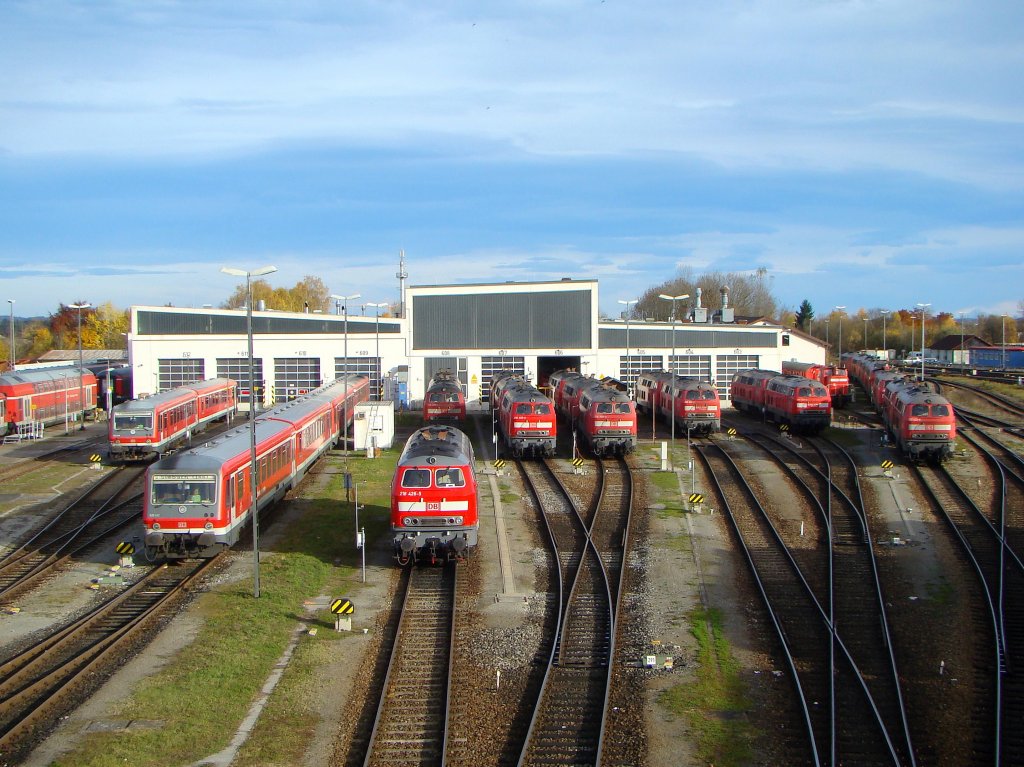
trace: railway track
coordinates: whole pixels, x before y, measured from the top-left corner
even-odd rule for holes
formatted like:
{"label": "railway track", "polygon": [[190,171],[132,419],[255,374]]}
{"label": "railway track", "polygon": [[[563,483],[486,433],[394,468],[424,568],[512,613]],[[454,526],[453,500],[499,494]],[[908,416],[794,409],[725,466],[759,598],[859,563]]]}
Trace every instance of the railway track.
{"label": "railway track", "polygon": [[148,631],[165,611],[178,603],[198,577],[219,562],[220,557],[171,567],[156,568],[116,597],[40,642],[3,662],[0,669],[0,757],[8,761],[17,759],[22,750],[31,746],[33,739],[53,726],[59,717],[73,708],[82,697],[101,683],[122,661],[136,643],[141,644],[150,638]]}
{"label": "railway track", "polygon": [[[854,618],[847,610],[837,611],[839,600],[819,599],[817,594],[833,595],[839,590],[836,557],[830,557],[828,571],[804,573],[740,468],[721,444],[697,448],[725,509],[777,633],[797,694],[797,704],[806,734],[806,752],[795,759],[816,764],[900,765],[913,763],[912,750],[899,729],[893,738],[893,717],[886,704],[880,708],[871,691],[878,650],[873,650],[866,661],[870,668],[862,670],[854,653],[863,651],[860,629],[845,624]],[[869,641],[869,646],[882,648],[882,638]],[[816,479],[806,484],[813,488]],[[844,633],[849,628],[849,641]]]}
{"label": "railway track", "polygon": [[363,766],[444,765],[448,734],[448,717],[454,635],[458,566],[448,565],[443,567],[411,567],[404,570],[401,584],[404,589],[398,627]]}
{"label": "railway track", "polygon": [[[598,765],[607,706],[613,645],[616,584],[613,590],[605,560],[596,540],[607,542],[615,538],[614,529],[625,529],[625,522],[603,519],[615,515],[607,510],[615,505],[622,513],[622,504],[617,501],[604,504],[600,500],[582,513],[547,462],[520,463],[522,474],[542,514],[556,555],[559,614],[555,640],[548,658],[544,680],[519,761],[519,765]],[[621,553],[613,569],[617,577],[621,572]],[[607,479],[602,470],[598,475],[603,488]],[[602,531],[595,539],[591,534],[595,527]],[[608,498],[626,493],[609,491]],[[599,500],[605,497],[603,490],[598,493]]]}
{"label": "railway track", "polygon": [[0,468],[0,482],[8,482],[37,470],[45,469],[51,459],[68,454],[92,452],[103,449],[106,444],[105,434],[102,438],[80,440],[70,443],[64,442],[35,456],[14,462]]}
{"label": "railway track", "polygon": [[110,473],[69,502],[45,526],[0,560],[0,601],[9,602],[26,591],[70,557],[137,518],[141,513],[141,483],[145,468],[124,468]]}

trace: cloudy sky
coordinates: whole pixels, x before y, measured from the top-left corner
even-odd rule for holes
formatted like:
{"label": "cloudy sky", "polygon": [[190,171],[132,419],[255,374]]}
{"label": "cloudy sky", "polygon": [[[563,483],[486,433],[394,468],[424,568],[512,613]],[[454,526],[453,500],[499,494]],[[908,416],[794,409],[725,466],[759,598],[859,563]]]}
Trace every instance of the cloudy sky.
{"label": "cloudy sky", "polygon": [[319,275],[334,293],[361,293],[365,301],[397,300],[398,253],[404,249],[411,284],[597,278],[605,311],[685,269],[745,272],[766,268],[782,306],[795,309],[806,297],[821,316],[833,306],[901,308],[928,301],[935,310],[1016,314],[1024,295],[1024,4],[999,0],[756,0],[713,2],[683,0],[317,1],[3,0],[0,11],[0,299],[15,298],[19,316],[50,313],[61,303],[219,305],[236,287],[218,268],[277,265],[271,283],[290,287],[307,275]]}

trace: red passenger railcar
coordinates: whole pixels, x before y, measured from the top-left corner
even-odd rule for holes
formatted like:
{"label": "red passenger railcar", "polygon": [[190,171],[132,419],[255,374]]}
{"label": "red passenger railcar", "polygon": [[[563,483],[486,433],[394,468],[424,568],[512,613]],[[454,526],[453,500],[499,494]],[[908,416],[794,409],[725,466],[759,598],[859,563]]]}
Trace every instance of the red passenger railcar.
{"label": "red passenger railcar", "polygon": [[232,379],[214,378],[169,390],[142,399],[125,402],[114,407],[108,425],[109,451],[112,458],[126,460],[146,459],[162,455],[191,441],[192,435],[204,429],[212,422],[219,419],[231,420],[237,408],[237,383]]}
{"label": "red passenger railcar", "polygon": [[448,369],[437,372],[428,384],[423,403],[423,413],[424,421],[428,423],[442,421],[463,422],[466,416],[466,405],[464,392],[458,379]]}
{"label": "red passenger railcar", "polygon": [[[251,460],[251,433],[248,426],[239,426],[198,447],[167,456],[148,467],[143,512],[146,553],[151,558],[184,558],[213,555],[237,542],[243,528],[251,522],[253,464]],[[284,496],[327,449],[341,441],[347,420],[350,425],[355,404],[368,399],[369,380],[362,376],[346,376],[260,415],[255,421],[257,502],[258,514]]]}
{"label": "red passenger railcar", "polygon": [[477,546],[479,526],[474,454],[471,442],[464,433],[452,427],[433,425],[417,430],[409,439],[400,457],[393,479],[391,493],[391,523],[395,559],[401,565],[464,559]]}
{"label": "red passenger railcar", "polygon": [[4,415],[5,431],[15,431],[20,425],[34,423],[46,425],[88,416],[94,413],[97,405],[97,380],[91,371],[74,367],[8,371],[0,376],[0,396],[5,400]]}

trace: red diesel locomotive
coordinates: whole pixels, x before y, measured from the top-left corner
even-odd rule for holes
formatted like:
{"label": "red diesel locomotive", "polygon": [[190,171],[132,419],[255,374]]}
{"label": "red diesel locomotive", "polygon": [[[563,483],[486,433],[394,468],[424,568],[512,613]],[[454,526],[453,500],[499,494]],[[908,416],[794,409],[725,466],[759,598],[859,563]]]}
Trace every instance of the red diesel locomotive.
{"label": "red diesel locomotive", "polygon": [[626,454],[635,450],[637,439],[636,404],[629,396],[624,385],[615,379],[607,378],[600,379],[584,376],[572,370],[560,370],[551,374],[548,380],[552,388],[557,412],[567,421],[583,442],[595,455],[616,454]]}
{"label": "red diesel locomotive", "polygon": [[[251,435],[249,425],[237,427],[200,446],[162,458],[148,468],[143,508],[146,553],[151,559],[211,556],[234,544],[251,519],[252,493]],[[351,424],[354,404],[368,399],[369,383],[367,377],[350,375],[336,380],[298,398],[263,413],[255,420],[257,501],[258,514],[284,496],[322,454],[342,440],[346,423]]]}
{"label": "red diesel locomotive", "polygon": [[782,361],[782,374],[803,377],[820,382],[827,388],[832,399],[833,407],[843,407],[850,403],[851,398],[849,374],[845,368],[828,365],[790,361]]}
{"label": "red diesel locomotive", "polygon": [[492,390],[499,398],[491,401],[498,411],[498,430],[505,447],[517,458],[524,456],[551,457],[555,454],[557,438],[557,428],[554,404],[523,376],[506,376],[492,386]]}
{"label": "red diesel locomotive", "polygon": [[417,430],[409,439],[399,459],[392,483],[391,496],[391,523],[395,560],[402,565],[465,559],[477,545],[479,526],[474,454],[471,442],[464,433],[452,427],[433,425]]}
{"label": "red diesel locomotive", "polygon": [[883,418],[892,437],[901,451],[914,459],[922,458],[940,461],[953,456],[956,436],[956,417],[954,407],[946,398],[931,389],[930,385],[910,380],[894,381],[886,384],[881,404]]}
{"label": "red diesel locomotive", "polygon": [[733,377],[730,388],[731,399],[734,407],[801,431],[816,432],[830,425],[832,412],[831,397],[827,389],[819,382],[797,376],[787,376],[774,371],[752,369],[738,372]]}
{"label": "red diesel locomotive", "polygon": [[108,426],[109,452],[113,459],[134,460],[158,457],[191,440],[193,434],[204,429],[212,421],[223,418],[230,421],[237,408],[237,383],[232,379],[216,378],[182,386],[141,399],[122,403],[113,408]]}
{"label": "red diesel locomotive", "polygon": [[461,422],[465,420],[466,414],[466,405],[464,392],[458,379],[448,369],[437,372],[429,382],[423,401],[423,416],[426,423],[441,421],[448,421]]}
{"label": "red diesel locomotive", "polygon": [[74,419],[81,413],[83,418],[94,413],[97,405],[97,379],[90,370],[73,367],[21,370],[0,374],[0,398],[3,402],[3,422],[0,433],[15,432],[20,425],[32,423],[47,425]]}

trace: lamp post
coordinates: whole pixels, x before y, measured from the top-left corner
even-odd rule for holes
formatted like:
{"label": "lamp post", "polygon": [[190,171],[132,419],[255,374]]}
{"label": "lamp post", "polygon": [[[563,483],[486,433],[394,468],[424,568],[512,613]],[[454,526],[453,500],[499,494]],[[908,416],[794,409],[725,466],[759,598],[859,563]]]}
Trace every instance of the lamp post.
{"label": "lamp post", "polygon": [[864,342],[865,352],[869,348],[867,343],[868,337],[868,318],[866,315],[863,319],[864,323]]}
{"label": "lamp post", "polygon": [[630,317],[630,306],[634,304],[638,303],[638,299],[624,300],[619,299],[618,303],[625,306],[626,328],[626,369],[625,382],[629,391],[632,392],[633,388],[630,383],[631,365],[629,337]]}
{"label": "lamp post", "polygon": [[965,372],[966,365],[965,352],[965,341],[964,320],[965,312],[961,311],[960,313],[961,335],[960,352],[961,350],[961,374]]}
{"label": "lamp post", "polygon": [[83,309],[91,308],[91,304],[86,302],[81,304],[70,304],[69,308],[78,310],[78,340],[79,362],[79,372],[78,370],[80,394],[81,421],[80,430],[85,430],[85,407],[83,365],[83,351],[81,325]]}
{"label": "lamp post", "polygon": [[922,327],[921,342],[921,381],[924,382],[925,378],[925,352],[925,329],[926,309],[932,304],[918,302],[917,306],[921,308],[921,323]]}
{"label": "lamp post", "polygon": [[843,312],[847,307],[842,305],[838,305],[833,308],[839,312],[839,326],[838,349],[837,356],[838,366],[842,367],[841,355],[842,357],[842,324]]}
{"label": "lamp post", "polygon": [[222,266],[221,272],[234,276],[244,276],[246,280],[246,303],[248,358],[250,450],[250,484],[251,500],[250,509],[253,539],[254,571],[254,598],[260,598],[259,549],[257,461],[255,412],[256,408],[254,369],[254,352],[252,322],[252,308],[253,302],[251,280],[253,276],[263,276],[277,271],[275,266],[266,266],[250,271]]}
{"label": "lamp post", "polygon": [[[347,341],[348,333],[348,319],[347,302],[360,297],[359,293],[346,296],[331,294],[330,297],[343,304],[344,316],[344,366],[343,375],[347,375],[349,371],[349,362]],[[346,402],[344,416],[344,435],[343,433],[344,444],[343,451],[346,462],[348,455],[348,423],[349,419],[348,406],[348,399],[346,395]]]}
{"label": "lamp post", "polygon": [[10,349],[9,358],[10,368],[13,373],[16,369],[15,331],[14,324],[14,309],[15,299],[6,299],[10,305]]}
{"label": "lamp post", "polygon": [[1007,317],[1005,313],[1001,315],[1002,321],[1002,341],[1001,345],[1002,369],[1006,370],[1006,351],[1005,328],[1005,321]]}
{"label": "lamp post", "polygon": [[[675,425],[675,383],[674,379],[676,366],[675,355],[676,343],[676,301],[688,299],[690,294],[684,294],[676,296],[671,296],[663,294],[659,294],[659,298],[672,302],[672,356],[670,359],[669,371],[673,377],[670,379],[671,411],[671,416],[670,420],[671,428],[671,438],[672,446],[674,449]],[[687,431],[688,445],[689,450],[689,428]]]}
{"label": "lamp post", "polygon": [[886,329],[886,317],[890,310],[879,310],[882,317],[883,327],[882,339],[883,341],[883,358],[887,363],[888,361]]}
{"label": "lamp post", "polygon": [[387,302],[371,303],[365,305],[370,307],[374,307],[376,311],[375,322],[375,336],[376,352],[378,374],[377,375],[376,397],[378,401],[381,399],[382,377],[382,364],[380,355],[379,336],[379,325],[380,309],[389,305]]}
{"label": "lamp post", "polygon": [[826,317],[824,321],[826,326],[826,355],[830,346],[829,334],[830,324],[830,317]]}

